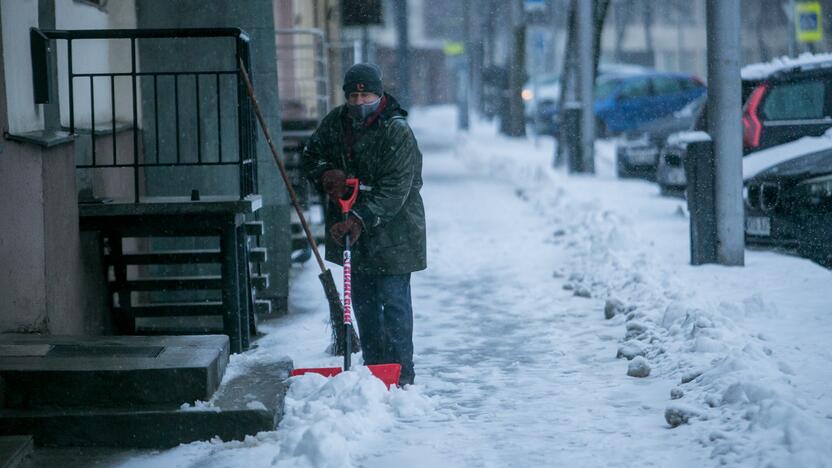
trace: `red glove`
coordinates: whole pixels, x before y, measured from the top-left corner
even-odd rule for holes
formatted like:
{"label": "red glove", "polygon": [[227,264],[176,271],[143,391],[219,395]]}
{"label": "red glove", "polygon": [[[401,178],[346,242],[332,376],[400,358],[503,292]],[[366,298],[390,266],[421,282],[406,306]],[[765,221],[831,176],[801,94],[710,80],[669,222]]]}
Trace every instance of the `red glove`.
{"label": "red glove", "polygon": [[353,245],[358,239],[362,231],[362,223],[354,216],[349,216],[347,220],[334,224],[330,230],[330,234],[335,242],[340,246],[344,246],[344,236],[349,233],[350,237],[350,241]]}
{"label": "red glove", "polygon": [[321,183],[324,190],[333,202],[343,197],[346,191],[346,175],[341,169],[331,169],[324,172],[321,176]]}

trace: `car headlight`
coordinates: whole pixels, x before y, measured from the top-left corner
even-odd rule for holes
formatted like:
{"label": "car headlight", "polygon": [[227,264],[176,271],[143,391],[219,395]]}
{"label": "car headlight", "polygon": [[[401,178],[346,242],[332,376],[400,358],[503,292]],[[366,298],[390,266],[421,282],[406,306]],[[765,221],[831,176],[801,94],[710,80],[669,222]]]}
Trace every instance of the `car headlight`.
{"label": "car headlight", "polygon": [[809,198],[813,204],[817,204],[832,199],[832,175],[828,175],[815,178],[809,179],[797,185],[808,192]]}
{"label": "car headlight", "polygon": [[532,91],[528,89],[523,89],[521,93],[521,96],[523,100],[528,101],[532,100],[534,96]]}

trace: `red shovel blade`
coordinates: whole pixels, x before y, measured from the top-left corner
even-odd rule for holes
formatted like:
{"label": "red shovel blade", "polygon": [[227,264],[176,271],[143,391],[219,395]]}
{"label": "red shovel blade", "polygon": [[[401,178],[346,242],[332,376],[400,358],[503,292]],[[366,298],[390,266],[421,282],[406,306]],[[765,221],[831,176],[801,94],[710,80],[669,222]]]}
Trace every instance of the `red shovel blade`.
{"label": "red shovel blade", "polygon": [[[401,371],[401,364],[381,364],[379,365],[371,365],[367,366],[371,373],[385,384],[388,389],[394,385],[398,385]],[[294,377],[308,373],[314,373],[319,374],[325,377],[332,377],[342,372],[342,368],[337,367],[333,368],[300,368],[292,370],[290,375]]]}

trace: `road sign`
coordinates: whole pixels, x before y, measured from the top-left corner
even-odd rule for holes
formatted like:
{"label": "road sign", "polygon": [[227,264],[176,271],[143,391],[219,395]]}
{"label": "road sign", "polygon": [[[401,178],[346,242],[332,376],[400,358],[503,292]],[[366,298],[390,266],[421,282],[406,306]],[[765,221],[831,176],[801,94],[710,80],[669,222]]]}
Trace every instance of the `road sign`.
{"label": "road sign", "polygon": [[823,40],[823,20],[820,3],[816,1],[809,1],[807,2],[799,2],[795,4],[795,24],[797,40],[804,43],[819,42]]}

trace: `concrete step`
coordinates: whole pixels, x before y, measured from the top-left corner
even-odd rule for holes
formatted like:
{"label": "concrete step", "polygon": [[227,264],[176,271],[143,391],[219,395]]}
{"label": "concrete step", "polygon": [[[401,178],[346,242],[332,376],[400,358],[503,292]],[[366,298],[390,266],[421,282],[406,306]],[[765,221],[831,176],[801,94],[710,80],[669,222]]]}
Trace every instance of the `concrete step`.
{"label": "concrete step", "polygon": [[250,278],[251,278],[251,283],[253,287],[259,290],[263,290],[268,288],[269,284],[269,274],[252,274]]}
{"label": "concrete step", "polygon": [[136,333],[154,335],[190,335],[213,334],[220,334],[224,333],[224,326],[223,317],[219,315],[208,315],[204,316],[176,316],[142,317],[136,319]]}
{"label": "concrete step", "polygon": [[177,404],[210,398],[221,381],[229,357],[229,341],[226,335],[170,337],[119,336],[112,337],[47,336],[0,334],[0,379],[4,384],[4,410],[21,410],[43,408],[113,407],[171,403]]}
{"label": "concrete step", "polygon": [[249,221],[244,224],[244,228],[246,235],[251,236],[259,237],[264,235],[265,230],[263,221]]}
{"label": "concrete step", "polygon": [[22,435],[20,436],[6,436],[0,437],[0,468],[16,468],[22,465],[27,457],[31,455],[33,451],[33,438],[29,435]]}
{"label": "concrete step", "polygon": [[267,248],[261,247],[254,247],[249,249],[249,261],[257,263],[265,263],[268,259]]}
{"label": "concrete step", "polygon": [[254,307],[255,305],[255,313],[259,315],[270,315],[272,312],[272,302],[269,300],[263,300],[257,299],[259,300],[255,300]]}
{"label": "concrete step", "polygon": [[[273,363],[258,363],[248,367],[246,372],[224,383],[217,391],[215,397],[206,404],[183,407],[179,405],[150,405],[138,408],[93,408],[21,410],[0,409],[0,433],[27,432],[34,435],[35,445],[49,447],[108,447],[165,448],[200,440],[209,440],[216,437],[226,440],[243,440],[245,436],[276,429],[281,417],[288,375],[292,367],[291,360]],[[49,466],[64,466],[53,454]]]}

